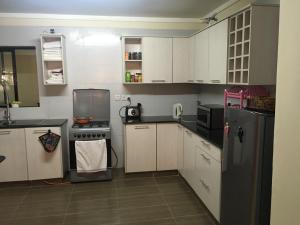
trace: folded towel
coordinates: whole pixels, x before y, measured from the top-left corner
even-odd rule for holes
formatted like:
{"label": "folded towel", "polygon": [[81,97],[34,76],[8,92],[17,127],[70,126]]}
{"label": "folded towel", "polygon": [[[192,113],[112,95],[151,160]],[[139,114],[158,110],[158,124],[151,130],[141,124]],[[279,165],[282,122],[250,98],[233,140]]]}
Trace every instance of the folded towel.
{"label": "folded towel", "polygon": [[77,167],[77,172],[80,173],[90,173],[94,172],[105,171],[107,168],[107,154],[106,141],[104,138],[103,140],[83,141],[76,141],[75,144],[75,148]]}
{"label": "folded towel", "polygon": [[61,42],[59,41],[54,41],[50,42],[47,42],[43,43],[43,48],[60,48],[61,46]]}

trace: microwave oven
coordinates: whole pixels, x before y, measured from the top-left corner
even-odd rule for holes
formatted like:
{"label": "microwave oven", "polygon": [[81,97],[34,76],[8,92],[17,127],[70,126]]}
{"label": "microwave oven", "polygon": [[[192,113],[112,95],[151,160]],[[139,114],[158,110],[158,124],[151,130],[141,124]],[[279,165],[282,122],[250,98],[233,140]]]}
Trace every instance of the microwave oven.
{"label": "microwave oven", "polygon": [[201,126],[208,129],[223,129],[224,125],[224,105],[212,104],[201,105],[198,101],[197,114],[197,125]]}

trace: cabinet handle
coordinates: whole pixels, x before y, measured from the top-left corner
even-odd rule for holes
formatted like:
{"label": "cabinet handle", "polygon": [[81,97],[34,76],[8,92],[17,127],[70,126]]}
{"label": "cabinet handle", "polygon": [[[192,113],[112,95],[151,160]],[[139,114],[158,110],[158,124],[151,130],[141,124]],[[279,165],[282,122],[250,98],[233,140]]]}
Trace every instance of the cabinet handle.
{"label": "cabinet handle", "polygon": [[204,188],[209,191],[210,189],[209,185],[207,185],[201,178],[200,181]]}
{"label": "cabinet handle", "polygon": [[185,130],[186,133],[191,136],[192,134],[193,133],[187,130]]}
{"label": "cabinet handle", "polygon": [[211,162],[210,158],[207,157],[203,154],[201,154],[202,158],[208,162],[209,164]]}
{"label": "cabinet handle", "polygon": [[183,128],[179,125],[176,126],[180,129],[181,129]]}
{"label": "cabinet handle", "polygon": [[35,130],[34,129],[33,134],[37,134],[46,133],[49,131],[47,130]]}
{"label": "cabinet handle", "polygon": [[152,80],[152,83],[155,83],[166,82],[166,80]]}
{"label": "cabinet handle", "polygon": [[211,80],[212,83],[221,83],[221,81],[219,80]]}
{"label": "cabinet handle", "polygon": [[205,81],[201,80],[195,80],[199,83],[203,83]]}
{"label": "cabinet handle", "polygon": [[135,126],[134,129],[149,129],[149,126]]}
{"label": "cabinet handle", "polygon": [[0,131],[0,135],[9,135],[11,132],[12,131]]}
{"label": "cabinet handle", "polygon": [[191,83],[195,81],[193,80],[187,80],[187,82]]}

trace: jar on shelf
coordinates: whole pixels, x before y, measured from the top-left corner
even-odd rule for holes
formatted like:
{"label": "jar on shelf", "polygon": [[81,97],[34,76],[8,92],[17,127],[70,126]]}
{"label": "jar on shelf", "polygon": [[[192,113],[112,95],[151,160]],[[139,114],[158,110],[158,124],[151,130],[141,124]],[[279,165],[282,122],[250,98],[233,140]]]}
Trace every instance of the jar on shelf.
{"label": "jar on shelf", "polygon": [[130,72],[126,72],[125,75],[125,82],[131,82],[131,73]]}

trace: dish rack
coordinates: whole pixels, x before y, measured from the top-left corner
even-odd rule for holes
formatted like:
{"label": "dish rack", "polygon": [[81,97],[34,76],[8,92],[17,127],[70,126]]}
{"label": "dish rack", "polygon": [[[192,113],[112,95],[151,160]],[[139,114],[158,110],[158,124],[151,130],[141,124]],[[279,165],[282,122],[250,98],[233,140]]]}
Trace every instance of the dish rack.
{"label": "dish rack", "polygon": [[[230,90],[225,89],[224,92],[224,103],[225,109],[228,107],[242,109],[247,107],[249,101],[254,99],[257,97],[269,97],[270,95],[269,91],[265,88],[262,86],[254,86],[242,87],[236,86],[229,89]],[[234,104],[228,103],[228,98],[237,99],[239,103],[238,104]]]}

